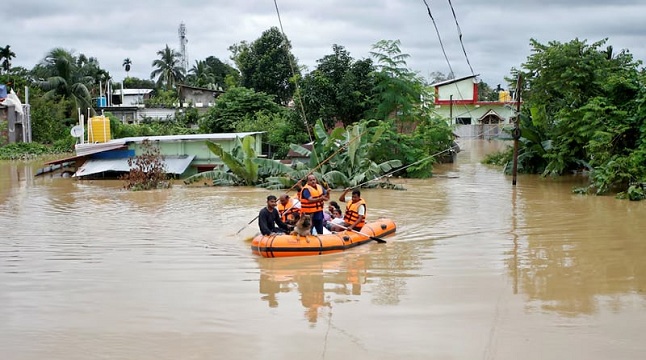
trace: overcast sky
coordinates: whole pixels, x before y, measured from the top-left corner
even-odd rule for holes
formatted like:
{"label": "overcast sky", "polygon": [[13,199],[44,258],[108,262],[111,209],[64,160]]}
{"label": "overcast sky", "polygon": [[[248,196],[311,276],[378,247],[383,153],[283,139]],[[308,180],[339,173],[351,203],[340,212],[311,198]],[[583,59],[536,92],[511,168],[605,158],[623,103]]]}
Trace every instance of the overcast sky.
{"label": "overcast sky", "polygon": [[[0,46],[9,45],[17,55],[12,64],[30,69],[54,47],[60,47],[97,58],[101,66],[109,71],[115,81],[120,81],[126,76],[122,64],[125,57],[132,60],[131,76],[148,79],[152,70],[151,62],[158,57],[156,52],[167,45],[179,50],[178,27],[182,21],[187,29],[189,65],[212,55],[230,64],[228,46],[243,41],[254,41],[266,30],[273,26],[280,26],[273,0],[115,0],[100,2],[84,0],[4,0]],[[545,43],[554,40],[566,42],[578,37],[591,43],[606,38],[615,49],[629,49],[636,59],[644,60],[646,56],[646,27],[644,23],[646,0],[518,0],[512,1],[452,0],[468,57],[474,72],[491,86],[502,83],[512,67],[519,67],[530,53],[529,42],[531,37]],[[440,34],[439,40],[423,0],[277,0],[284,31],[292,43],[295,57],[310,70],[315,68],[317,60],[330,53],[332,44],[343,45],[355,59],[368,57],[372,45],[381,39],[400,40],[402,51],[410,55],[408,66],[426,77],[432,72],[449,73],[449,63],[457,77],[472,75],[459,42],[458,31],[447,0],[427,0]],[[450,62],[445,61],[440,45],[441,38]]]}

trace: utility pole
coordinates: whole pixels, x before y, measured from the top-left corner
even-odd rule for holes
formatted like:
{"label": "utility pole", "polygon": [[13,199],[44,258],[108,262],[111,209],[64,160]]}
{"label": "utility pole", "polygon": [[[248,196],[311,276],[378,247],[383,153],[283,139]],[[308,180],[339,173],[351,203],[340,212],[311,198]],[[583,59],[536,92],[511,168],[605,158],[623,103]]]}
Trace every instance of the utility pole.
{"label": "utility pole", "polygon": [[182,22],[181,22],[178,29],[178,32],[180,48],[179,52],[181,53],[180,66],[186,71],[188,71],[188,60],[187,49],[186,45],[188,42],[186,35],[186,25]]}
{"label": "utility pole", "polygon": [[453,124],[453,96],[451,93],[450,97],[449,110],[450,114],[449,115],[450,119],[450,123]]}
{"label": "utility pole", "polygon": [[517,181],[518,154],[519,148],[519,141],[521,133],[520,126],[519,127],[520,117],[521,95],[521,73],[518,74],[516,89],[516,114],[514,122],[514,128],[512,134],[514,140],[513,161],[512,175],[513,175],[512,185],[515,186]]}

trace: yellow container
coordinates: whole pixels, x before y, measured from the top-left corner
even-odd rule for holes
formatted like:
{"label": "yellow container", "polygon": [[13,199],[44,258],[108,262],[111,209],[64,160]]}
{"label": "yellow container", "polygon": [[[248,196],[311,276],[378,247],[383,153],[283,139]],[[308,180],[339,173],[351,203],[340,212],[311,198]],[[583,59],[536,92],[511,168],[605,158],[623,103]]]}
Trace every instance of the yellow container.
{"label": "yellow container", "polygon": [[88,131],[88,137],[90,143],[102,143],[111,140],[110,125],[110,121],[108,117],[102,116],[97,116],[89,118]]}
{"label": "yellow container", "polygon": [[511,96],[509,91],[500,91],[499,94],[499,102],[511,102],[512,100]]}

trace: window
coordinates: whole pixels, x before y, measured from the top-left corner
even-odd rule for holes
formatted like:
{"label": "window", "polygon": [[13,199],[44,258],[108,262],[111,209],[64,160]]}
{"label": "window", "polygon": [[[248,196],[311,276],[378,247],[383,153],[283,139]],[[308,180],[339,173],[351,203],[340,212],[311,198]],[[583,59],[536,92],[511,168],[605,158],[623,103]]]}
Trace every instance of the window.
{"label": "window", "polygon": [[455,123],[457,124],[464,125],[470,125],[471,123],[471,118],[469,117],[459,117],[455,119]]}

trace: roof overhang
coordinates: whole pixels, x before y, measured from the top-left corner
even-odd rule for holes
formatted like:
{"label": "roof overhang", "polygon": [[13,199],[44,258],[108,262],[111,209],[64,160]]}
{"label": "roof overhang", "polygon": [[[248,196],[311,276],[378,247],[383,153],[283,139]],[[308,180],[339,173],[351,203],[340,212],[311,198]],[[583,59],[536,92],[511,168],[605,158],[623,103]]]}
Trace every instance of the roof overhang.
{"label": "roof overhang", "polygon": [[[77,171],[74,176],[81,177],[106,172],[129,172],[131,168],[127,161],[131,158],[118,158],[116,159],[90,159],[83,164]],[[169,156],[164,156],[162,161],[165,165],[166,173],[180,175],[185,172],[188,167],[195,157],[195,155],[167,155]]]}

